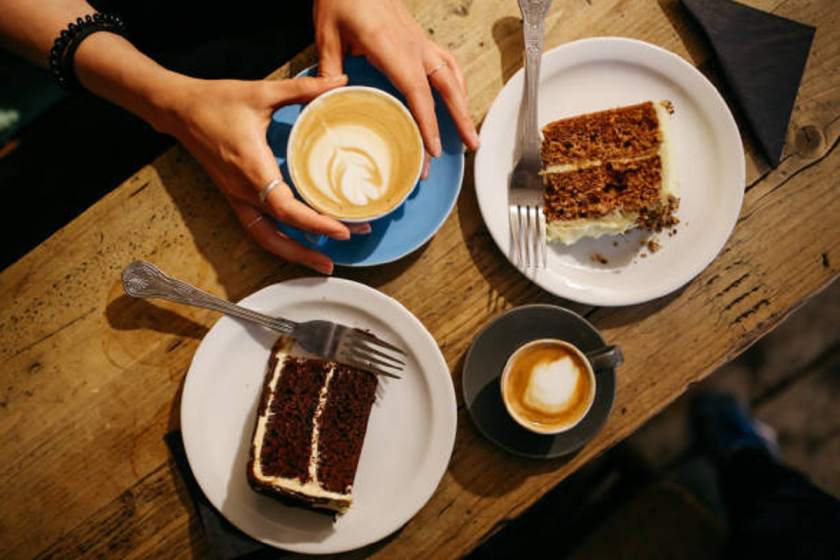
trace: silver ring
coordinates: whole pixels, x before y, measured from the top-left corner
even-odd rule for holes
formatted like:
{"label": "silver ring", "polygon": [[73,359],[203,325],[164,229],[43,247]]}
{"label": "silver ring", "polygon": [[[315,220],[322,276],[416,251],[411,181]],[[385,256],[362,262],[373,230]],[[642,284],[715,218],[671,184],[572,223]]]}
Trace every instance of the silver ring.
{"label": "silver ring", "polygon": [[256,216],[253,220],[246,225],[245,226],[245,230],[249,230],[260,221],[264,218],[263,217],[260,213],[260,215]]}
{"label": "silver ring", "polygon": [[266,201],[267,197],[270,193],[272,191],[279,186],[282,182],[280,178],[275,178],[266,185],[259,193],[259,198],[260,202],[264,205]]}
{"label": "silver ring", "polygon": [[427,73],[427,77],[429,77],[429,78],[437,72],[446,66],[447,64],[446,62],[442,62],[436,66],[431,70]]}

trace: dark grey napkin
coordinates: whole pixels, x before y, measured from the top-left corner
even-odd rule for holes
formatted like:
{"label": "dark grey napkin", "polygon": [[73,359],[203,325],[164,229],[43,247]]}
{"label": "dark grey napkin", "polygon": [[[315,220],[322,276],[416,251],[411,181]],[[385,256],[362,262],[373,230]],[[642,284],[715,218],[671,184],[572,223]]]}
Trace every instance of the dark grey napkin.
{"label": "dark grey napkin", "polygon": [[682,0],[683,4],[704,30],[716,55],[725,77],[767,157],[773,166],[779,165],[785,141],[787,128],[816,28],[727,0]]}
{"label": "dark grey napkin", "polygon": [[189,492],[198,515],[212,555],[216,560],[254,560],[285,557],[287,553],[261,543],[251,538],[240,531],[224,518],[210,503],[199,486],[192,473],[186,456],[180,431],[174,431],[165,435],[164,439],[177,465],[183,480]]}

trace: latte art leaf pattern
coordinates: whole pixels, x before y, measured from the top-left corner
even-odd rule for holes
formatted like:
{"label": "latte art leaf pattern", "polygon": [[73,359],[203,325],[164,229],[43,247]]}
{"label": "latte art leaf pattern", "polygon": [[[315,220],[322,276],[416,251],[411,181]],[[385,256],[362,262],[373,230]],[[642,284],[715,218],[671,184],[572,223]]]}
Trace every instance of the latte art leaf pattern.
{"label": "latte art leaf pattern", "polygon": [[403,202],[415,186],[423,160],[422,138],[411,115],[399,101],[373,89],[341,88],[325,93],[304,109],[294,127],[289,142],[289,169],[294,185],[303,199],[319,212],[341,219],[363,221],[380,217]]}
{"label": "latte art leaf pattern", "polygon": [[327,193],[334,201],[348,203],[358,206],[362,206],[383,196],[385,185],[382,172],[377,162],[370,154],[359,148],[337,146],[329,159],[327,173],[329,192]]}
{"label": "latte art leaf pattern", "polygon": [[378,131],[358,123],[330,123],[323,119],[317,119],[319,136],[313,139],[308,164],[309,175],[314,181],[316,187],[329,203],[342,208],[364,208],[384,200],[389,195],[393,158],[393,151],[389,146],[389,140]]}

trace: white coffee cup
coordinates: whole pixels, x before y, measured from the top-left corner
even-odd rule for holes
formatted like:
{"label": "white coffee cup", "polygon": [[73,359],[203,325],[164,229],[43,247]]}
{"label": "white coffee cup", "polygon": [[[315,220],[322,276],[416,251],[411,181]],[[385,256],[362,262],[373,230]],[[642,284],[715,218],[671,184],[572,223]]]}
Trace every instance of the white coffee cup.
{"label": "white coffee cup", "polygon": [[562,433],[575,427],[585,418],[594,403],[597,390],[597,380],[591,359],[602,367],[616,367],[624,360],[618,347],[607,347],[593,353],[591,357],[569,342],[557,339],[537,339],[520,346],[507,360],[500,379],[502,399],[511,418],[525,429],[538,434],[547,435]]}

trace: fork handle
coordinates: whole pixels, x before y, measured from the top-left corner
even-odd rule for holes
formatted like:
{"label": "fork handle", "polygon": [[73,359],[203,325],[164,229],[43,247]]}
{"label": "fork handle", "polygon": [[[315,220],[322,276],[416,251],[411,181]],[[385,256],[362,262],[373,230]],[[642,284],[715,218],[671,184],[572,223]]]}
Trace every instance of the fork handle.
{"label": "fork handle", "polygon": [[138,260],[131,263],[122,272],[123,288],[128,295],[138,298],[161,298],[177,303],[213,310],[231,316],[257,323],[265,327],[288,335],[292,334],[297,324],[288,320],[269,316],[240,306],[207,293],[187,283],[169,276],[147,261]]}
{"label": "fork handle", "polygon": [[537,122],[537,103],[540,68],[544,42],[544,29],[545,17],[550,6],[552,0],[519,0],[519,5],[523,20],[523,31],[525,51],[525,91],[522,136],[523,157],[530,158],[537,158],[539,154],[540,143]]}

